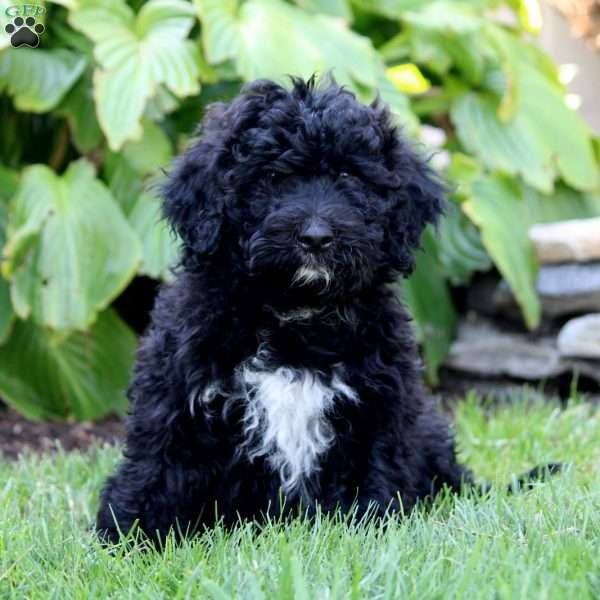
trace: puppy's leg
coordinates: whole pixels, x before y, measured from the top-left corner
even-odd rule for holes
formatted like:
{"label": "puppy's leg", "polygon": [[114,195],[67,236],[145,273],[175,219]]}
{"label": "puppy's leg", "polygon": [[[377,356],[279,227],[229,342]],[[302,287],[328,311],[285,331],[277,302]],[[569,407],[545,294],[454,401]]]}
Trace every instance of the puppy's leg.
{"label": "puppy's leg", "polygon": [[[211,475],[220,471],[214,448],[223,448],[225,444],[217,444],[215,435],[207,429],[207,420],[198,415],[196,419],[190,414],[187,399],[187,383],[185,377],[173,367],[172,358],[175,350],[167,344],[168,337],[163,331],[152,329],[142,340],[135,370],[135,374],[129,393],[132,403],[132,409],[126,425],[126,442],[125,457],[113,476],[108,479],[102,492],[96,527],[101,537],[112,542],[118,541],[121,534],[126,535],[136,522],[145,534],[155,540],[165,537],[171,528],[184,534],[186,530],[214,518],[214,509],[210,486]],[[197,360],[194,373],[202,368],[201,361]],[[206,502],[210,504],[210,511],[205,506]]]}
{"label": "puppy's leg", "polygon": [[426,428],[400,432],[396,429],[380,430],[369,452],[369,467],[366,477],[360,486],[359,507],[361,513],[367,509],[381,515],[390,510],[409,513],[418,501],[432,498],[446,487],[457,493],[466,485],[470,485],[473,480],[470,470],[457,461],[454,442],[449,428],[441,418],[434,423],[428,422]]}
{"label": "puppy's leg", "polygon": [[102,492],[96,527],[100,537],[106,542],[117,543],[122,536],[127,536],[135,523],[152,540],[160,543],[167,535],[171,529],[178,535],[189,533],[211,514],[202,503],[202,499],[206,499],[207,471],[203,469],[191,469],[179,464],[154,457],[146,459],[125,459],[118,468],[114,476],[108,479]]}
{"label": "puppy's leg", "polygon": [[[359,394],[365,409],[361,421],[370,425],[363,428],[367,431],[364,452],[368,458],[368,466],[363,480],[360,485],[359,506],[375,508],[380,515],[391,509],[408,513],[419,500],[433,497],[445,487],[457,492],[465,485],[471,483],[473,478],[471,472],[457,461],[455,443],[453,433],[448,423],[426,397],[418,380],[419,375],[409,362],[398,366],[397,370],[388,368],[369,373],[366,367],[360,372],[369,374],[366,385],[359,386]],[[369,364],[377,364],[373,359]]]}
{"label": "puppy's leg", "polygon": [[474,482],[473,474],[467,467],[458,462],[456,455],[456,445],[454,433],[448,421],[442,415],[437,412],[437,408],[430,403],[426,403],[426,407],[415,428],[415,433],[417,441],[421,440],[424,457],[424,471],[431,479],[431,495],[435,495],[445,487],[458,492],[466,486],[471,486]]}

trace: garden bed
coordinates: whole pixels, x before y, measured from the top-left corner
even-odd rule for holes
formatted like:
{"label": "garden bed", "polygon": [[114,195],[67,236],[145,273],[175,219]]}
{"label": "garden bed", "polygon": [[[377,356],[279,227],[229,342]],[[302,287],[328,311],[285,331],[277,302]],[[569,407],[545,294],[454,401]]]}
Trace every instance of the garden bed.
{"label": "garden bed", "polygon": [[[104,443],[116,444],[124,439],[124,420],[114,415],[94,422],[56,421],[32,421],[3,404],[0,399],[0,459],[15,459],[22,453],[41,453],[52,452],[61,447],[64,451],[83,450]],[[563,393],[572,386],[568,379],[561,382],[548,383],[544,386],[526,387],[521,381],[504,378],[481,378],[465,376],[459,373],[442,370],[442,378],[433,396],[440,409],[450,420],[454,420],[457,406],[464,397],[471,394],[480,398],[485,398],[486,404],[508,404],[526,396],[532,401],[542,401],[551,403],[562,398],[562,403],[567,404],[568,393]],[[597,406],[600,404],[600,395],[586,394],[583,398],[590,404]]]}
{"label": "garden bed", "polygon": [[103,441],[114,443],[123,438],[123,421],[117,417],[109,417],[96,422],[84,422],[80,423],[47,421],[32,421],[0,404],[0,457],[13,459],[23,452],[44,452],[55,449],[59,446],[66,450],[84,450],[93,445]]}

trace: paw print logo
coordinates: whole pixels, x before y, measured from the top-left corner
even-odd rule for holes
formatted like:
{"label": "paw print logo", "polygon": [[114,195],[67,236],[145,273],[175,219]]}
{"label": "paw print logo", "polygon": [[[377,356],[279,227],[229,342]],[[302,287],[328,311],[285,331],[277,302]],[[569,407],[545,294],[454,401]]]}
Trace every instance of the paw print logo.
{"label": "paw print logo", "polygon": [[44,25],[36,22],[35,18],[30,16],[24,19],[18,15],[13,21],[5,26],[5,30],[7,34],[11,35],[10,39],[11,45],[15,48],[23,46],[28,46],[35,49],[39,43],[39,37],[45,30]]}

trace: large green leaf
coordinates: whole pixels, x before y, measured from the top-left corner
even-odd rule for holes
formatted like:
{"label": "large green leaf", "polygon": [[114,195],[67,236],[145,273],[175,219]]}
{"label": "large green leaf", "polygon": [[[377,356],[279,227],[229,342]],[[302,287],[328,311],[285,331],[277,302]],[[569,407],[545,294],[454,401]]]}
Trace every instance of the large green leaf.
{"label": "large green leaf", "polygon": [[555,179],[561,177],[574,188],[581,190],[592,190],[598,185],[598,165],[594,156],[589,131],[578,116],[565,105],[563,94],[555,85],[531,67],[520,65],[518,69],[519,89],[518,105],[511,120],[505,122],[500,118],[502,107],[495,98],[473,92],[464,95],[455,102],[451,114],[460,140],[467,149],[472,152],[489,168],[501,170],[513,175],[519,174],[530,185],[546,193],[552,192]]}
{"label": "large green leaf", "polygon": [[179,244],[170,227],[161,219],[160,200],[155,194],[147,192],[140,195],[133,209],[129,218],[133,228],[141,239],[143,247],[143,258],[139,273],[147,275],[156,279],[163,279],[167,280],[171,278],[171,270],[177,261],[179,254]]}
{"label": "large green leaf", "polygon": [[87,333],[75,332],[65,338],[35,325],[30,321],[17,321],[9,339],[0,349],[0,394],[7,403],[30,418],[38,419],[74,417],[79,420],[96,419],[110,413],[124,414],[127,404],[125,393],[136,344],[135,336],[113,311],[109,310],[100,314],[96,322]]}
{"label": "large green leaf", "polygon": [[540,319],[540,303],[535,291],[535,282],[537,274],[537,264],[533,249],[528,239],[528,218],[527,208],[520,187],[514,182],[500,176],[491,176],[477,181],[472,187],[472,197],[462,204],[464,211],[480,229],[483,243],[497,267],[511,288],[522,310],[526,324],[531,328],[537,327]]}
{"label": "large green leaf", "polygon": [[[171,269],[177,260],[179,252],[179,244],[171,230],[161,218],[160,199],[155,193],[147,191],[139,194],[129,213],[130,223],[142,242],[143,257],[139,272],[157,279],[170,279]],[[154,123],[146,122],[144,126],[144,134],[141,142],[129,142],[123,149],[123,158],[139,176],[144,177],[144,188],[156,190],[159,186],[158,171],[167,166],[172,158],[172,148],[169,140],[162,130]]]}
{"label": "large green leaf", "polygon": [[538,136],[547,153],[547,160],[551,162],[565,182],[579,190],[592,190],[598,186],[600,166],[595,159],[590,137],[590,131],[577,113],[567,107],[563,93],[534,68],[522,66],[520,71],[521,103],[517,119],[522,118],[529,126],[531,135]]}
{"label": "large green leaf", "polygon": [[4,343],[9,336],[15,319],[15,316],[10,297],[10,292],[8,284],[5,280],[0,278],[0,345]]}
{"label": "large green leaf", "polygon": [[0,205],[11,200],[18,188],[18,172],[0,165]]}
{"label": "large green leaf", "polygon": [[102,133],[96,116],[93,98],[92,77],[92,72],[88,69],[73,88],[68,92],[56,111],[58,115],[63,115],[67,118],[74,142],[80,152],[84,153],[89,152],[100,145],[103,139]]}
{"label": "large green leaf", "polygon": [[170,230],[161,219],[159,198],[155,194],[143,189],[158,189],[159,183],[157,175],[160,169],[166,167],[172,158],[172,148],[168,138],[159,126],[149,121],[145,121],[143,138],[138,142],[128,142],[119,154],[110,153],[107,162],[105,172],[111,190],[119,202],[142,243],[142,261],[138,272],[156,278],[168,279],[178,255],[178,244]]}
{"label": "large green leaf", "polygon": [[473,153],[490,169],[503,171],[512,175],[520,174],[532,186],[548,192],[552,190],[555,173],[550,162],[547,150],[535,135],[530,135],[523,127],[523,121],[506,123],[501,122],[497,115],[498,103],[493,97],[480,95],[473,92],[461,96],[453,105],[451,115],[460,140],[467,150]]}
{"label": "large green leaf", "polygon": [[78,0],[48,0],[49,2],[71,9],[76,7],[78,3]]}
{"label": "large green leaf", "polygon": [[432,35],[440,47],[453,62],[457,70],[459,70],[466,83],[471,86],[478,86],[481,82],[485,71],[486,63],[486,47],[479,35],[468,35],[466,34],[454,36],[436,33]]}
{"label": "large green leaf", "polygon": [[16,108],[22,111],[40,113],[46,112],[54,108],[82,74],[86,63],[85,57],[65,49],[58,49],[46,50],[23,47],[16,49],[9,49],[0,53],[0,92],[5,92],[13,97]]}
{"label": "large green leaf", "polygon": [[454,0],[437,0],[428,2],[423,2],[415,9],[402,12],[401,19],[424,29],[451,33],[474,34],[480,30],[482,22],[471,3]]}
{"label": "large green leaf", "polygon": [[532,44],[525,36],[520,36],[513,30],[487,20],[483,28],[481,39],[485,40],[486,45],[495,51],[500,64],[507,77],[513,80],[509,85],[519,86],[519,70],[521,66],[533,68],[544,77],[547,83],[555,86],[558,91],[565,92],[560,82],[559,69],[549,56],[536,44]]}
{"label": "large green leaf", "polygon": [[518,75],[519,64],[523,61],[522,50],[517,42],[517,37],[509,34],[502,28],[493,24],[487,24],[482,37],[488,40],[497,53],[498,64],[496,68],[489,69],[486,75],[485,87],[502,98],[498,110],[498,116],[501,121],[506,122],[513,119],[519,106],[520,96],[522,92]]}
{"label": "large green leaf", "polygon": [[267,77],[282,80],[289,74],[306,77],[331,72],[337,81],[352,88],[363,102],[371,102],[377,93],[389,105],[401,124],[410,131],[416,131],[417,122],[406,96],[397,90],[386,77],[383,63],[368,39],[350,31],[342,20],[319,14],[310,14],[280,0],[248,0],[240,5],[234,0],[195,0],[203,25],[203,41],[207,58],[213,65],[233,60],[238,76],[245,80]]}
{"label": "large green leaf", "polygon": [[312,12],[325,14],[341,18],[350,22],[352,15],[348,0],[295,0],[296,4],[303,9]]}
{"label": "large green leaf", "polygon": [[134,170],[142,175],[155,175],[162,168],[167,167],[173,156],[171,143],[168,137],[158,125],[150,121],[145,121],[143,124],[143,133],[142,138],[138,141],[130,142],[125,145],[122,151],[122,155],[130,164]]}
{"label": "large green leaf", "polygon": [[440,75],[445,75],[452,66],[453,60],[441,43],[442,35],[432,32],[414,27],[407,27],[409,52],[409,59],[427,68],[427,70]]}
{"label": "large green leaf", "polygon": [[459,152],[455,152],[451,154],[451,159],[446,172],[446,176],[453,187],[452,196],[459,199],[463,199],[469,192],[471,185],[481,177],[483,170],[482,166],[477,160],[470,156]]}
{"label": "large green leaf", "polygon": [[71,164],[62,178],[40,164],[25,169],[8,223],[3,272],[11,281],[11,295],[16,312],[22,318],[32,317],[37,323],[59,329],[87,329],[94,321],[99,311],[104,309],[124,288],[134,275],[141,257],[141,250],[137,238],[108,190],[95,176],[93,166],[82,160]]}
{"label": "large green leaf", "polygon": [[[5,230],[8,213],[7,203],[17,190],[18,184],[17,174],[10,170],[0,166],[0,249],[4,246],[6,239]],[[0,344],[4,343],[10,333],[15,316],[10,297],[10,292],[8,282],[0,276]]]}
{"label": "large green leaf", "polygon": [[198,47],[190,40],[186,39],[195,21],[195,12],[191,4],[182,0],[151,0],[143,5],[137,16],[123,0],[82,0],[70,16],[71,24],[94,41],[94,55],[99,65],[94,75],[94,93],[100,124],[107,137],[111,149],[118,150],[126,141],[139,139],[142,134],[141,119],[149,100],[157,94],[159,85],[163,84],[177,96],[182,97],[199,93],[200,56]]}
{"label": "large green leaf", "polygon": [[431,0],[354,0],[354,4],[358,6],[365,11],[384,16],[391,19],[398,19],[407,11],[411,11],[419,10],[431,2]]}
{"label": "large green leaf", "polygon": [[[156,95],[149,100],[144,112],[144,117],[154,122],[161,122],[165,117],[178,109],[180,105],[180,101],[163,85],[158,86]],[[195,100],[195,96],[187,100]]]}
{"label": "large green leaf", "polygon": [[248,0],[240,5],[234,0],[195,0],[203,25],[203,41],[208,62],[215,64],[228,60],[234,60],[239,76],[246,80],[264,77],[280,79],[290,74],[307,77],[315,73],[324,73],[331,69],[338,82],[351,85],[358,82],[373,89],[377,83],[375,75],[379,60],[369,40],[350,31],[341,20],[324,15],[308,13],[280,0]]}
{"label": "large green leaf", "polygon": [[541,223],[548,223],[566,220],[591,218],[600,216],[600,194],[582,194],[560,183],[551,196],[545,195],[532,188],[524,187],[523,194],[527,214],[526,219],[529,226]]}
{"label": "large green leaf", "polygon": [[415,271],[411,277],[403,283],[402,288],[404,297],[415,320],[417,337],[422,347],[426,365],[426,372],[429,383],[437,384],[437,371],[447,355],[452,341],[457,319],[452,300],[439,262],[435,239],[433,233],[428,228],[423,236],[423,250],[417,254],[417,263]]}
{"label": "large green leaf", "polygon": [[488,271],[492,266],[490,258],[482,243],[480,234],[476,227],[469,221],[460,208],[454,203],[450,203],[438,231],[439,260],[446,275],[454,285],[463,285],[469,282],[475,271]]}
{"label": "large green leaf", "polygon": [[[453,64],[465,83],[471,87],[480,87],[486,67],[490,61],[497,60],[497,54],[482,34],[482,30],[486,22],[483,18],[479,17],[472,7],[459,2],[430,2],[423,11],[410,11],[402,17],[407,22],[401,35],[405,36],[411,59],[419,64],[440,75],[446,75]],[[394,50],[391,43],[384,48],[388,54]]]}
{"label": "large green leaf", "polygon": [[122,153],[113,153],[109,151],[106,154],[103,166],[103,178],[107,183],[111,193],[120,206],[125,215],[129,215],[143,190],[143,179],[140,173],[135,170],[127,159],[125,159]]}
{"label": "large green leaf", "polygon": [[126,143],[119,153],[107,152],[103,166],[103,175],[108,184],[112,194],[119,203],[125,214],[129,215],[144,189],[145,179],[149,176],[155,177],[162,168],[166,168],[172,157],[172,149],[169,139],[158,125],[145,119],[142,123],[143,129],[142,138],[138,141]]}

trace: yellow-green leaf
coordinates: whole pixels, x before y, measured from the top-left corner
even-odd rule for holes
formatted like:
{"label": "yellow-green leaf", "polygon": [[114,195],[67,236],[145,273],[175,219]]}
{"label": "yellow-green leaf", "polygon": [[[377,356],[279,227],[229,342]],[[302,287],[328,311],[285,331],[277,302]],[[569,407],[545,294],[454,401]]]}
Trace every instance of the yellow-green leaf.
{"label": "yellow-green leaf", "polygon": [[418,66],[412,63],[408,63],[395,66],[387,69],[386,74],[389,79],[399,91],[409,94],[420,94],[424,93],[430,89],[431,85],[430,81],[423,75]]}
{"label": "yellow-green leaf", "polygon": [[543,24],[543,19],[540,4],[538,0],[519,0],[519,20],[524,29],[530,33],[536,34],[541,31]]}
{"label": "yellow-green leaf", "polygon": [[511,288],[522,310],[527,326],[533,329],[539,324],[541,314],[540,303],[535,290],[535,282],[537,274],[537,264],[533,249],[527,235],[528,225],[527,210],[520,187],[506,178],[499,176],[491,176],[480,180],[473,185],[471,198],[461,205],[471,220],[479,227],[483,243],[498,269]]}

